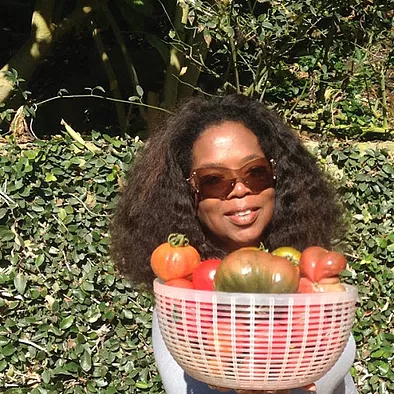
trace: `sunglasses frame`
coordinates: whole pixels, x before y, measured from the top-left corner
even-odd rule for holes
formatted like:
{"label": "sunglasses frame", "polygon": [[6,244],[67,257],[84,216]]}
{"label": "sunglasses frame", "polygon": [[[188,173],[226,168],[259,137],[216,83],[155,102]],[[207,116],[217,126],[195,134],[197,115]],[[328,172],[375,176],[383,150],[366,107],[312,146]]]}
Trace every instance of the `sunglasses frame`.
{"label": "sunglasses frame", "polygon": [[[206,197],[202,198],[200,191],[197,186],[197,185],[192,182],[196,183],[196,177],[197,171],[206,168],[198,168],[193,171],[190,177],[186,179],[199,201],[209,198],[216,198],[222,200],[226,200],[228,196],[232,191],[238,182],[242,182],[245,186],[251,190],[253,194],[258,194],[269,188],[265,188],[258,192],[254,192],[243,177],[238,177],[227,179],[225,181],[231,181],[232,187],[230,191],[226,196],[218,197]],[[276,175],[276,162],[273,158],[269,160],[267,160],[270,165],[272,173],[273,187],[275,187]],[[249,165],[251,165],[255,162],[262,159],[267,159],[264,157],[253,160],[242,167],[237,169],[232,169],[226,168],[224,169],[231,171],[238,172]],[[219,168],[223,168],[225,167],[216,167]]]}

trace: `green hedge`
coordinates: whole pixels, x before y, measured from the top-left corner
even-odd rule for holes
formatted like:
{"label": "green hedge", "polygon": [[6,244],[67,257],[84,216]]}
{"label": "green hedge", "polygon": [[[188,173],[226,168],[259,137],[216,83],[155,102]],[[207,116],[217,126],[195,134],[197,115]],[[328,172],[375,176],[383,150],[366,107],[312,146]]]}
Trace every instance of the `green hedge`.
{"label": "green hedge", "polygon": [[[23,146],[8,142],[0,147],[0,392],[9,393],[162,393],[162,386],[155,367],[150,338],[152,294],[132,288],[128,282],[118,276],[108,256],[108,221],[115,205],[124,174],[142,143],[137,139],[115,139],[93,133],[92,143],[83,146],[66,136]],[[393,264],[394,259],[393,208],[394,201],[392,181],[394,172],[393,161],[384,151],[360,151],[348,145],[324,146],[315,152],[320,161],[336,178],[349,210],[348,252],[351,266],[344,279],[359,286],[360,299],[354,331],[358,346],[358,356],[353,372],[363,394],[394,392],[394,375],[392,369],[393,317],[390,302],[394,295]]]}
{"label": "green hedge", "polygon": [[392,301],[394,294],[394,159],[388,152],[368,149],[362,153],[356,146],[342,146],[338,149],[323,150],[325,155],[329,154],[329,158],[339,169],[342,196],[349,213],[349,230],[347,238],[348,253],[352,267],[346,275],[346,281],[357,285],[359,292],[359,305],[354,333],[358,346],[358,357],[354,372],[357,377],[360,393],[367,394],[373,393],[386,394],[394,392],[394,371],[392,363],[394,354],[394,330]]}

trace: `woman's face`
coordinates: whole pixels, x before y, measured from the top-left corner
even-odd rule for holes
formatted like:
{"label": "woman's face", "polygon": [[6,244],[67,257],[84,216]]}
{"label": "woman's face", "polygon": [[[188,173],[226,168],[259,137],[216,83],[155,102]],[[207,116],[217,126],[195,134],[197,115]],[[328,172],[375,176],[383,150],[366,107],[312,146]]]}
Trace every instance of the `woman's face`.
{"label": "woman's face", "polygon": [[[274,187],[269,187],[258,194],[254,194],[240,179],[225,199],[215,198],[206,198],[198,202],[197,214],[201,222],[205,225],[214,241],[226,250],[231,251],[246,246],[258,246],[263,232],[271,220],[274,208],[275,192]],[[242,123],[226,121],[220,124],[209,127],[204,131],[196,141],[192,150],[192,170],[204,168],[223,167],[233,170],[241,168],[256,159],[265,157],[264,153],[259,144],[257,138],[252,131],[245,127]]]}

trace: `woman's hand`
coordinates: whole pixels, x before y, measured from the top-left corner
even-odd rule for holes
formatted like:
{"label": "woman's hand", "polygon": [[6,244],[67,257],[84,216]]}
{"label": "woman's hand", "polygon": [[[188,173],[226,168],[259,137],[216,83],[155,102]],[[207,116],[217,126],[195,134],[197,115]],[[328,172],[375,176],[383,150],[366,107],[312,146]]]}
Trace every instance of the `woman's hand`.
{"label": "woman's hand", "polygon": [[286,389],[288,390],[277,390],[271,391],[273,390],[268,391],[264,391],[248,390],[237,390],[236,393],[239,394],[290,394],[290,390]]}
{"label": "woman's hand", "polygon": [[[276,390],[272,391],[272,390],[267,391],[255,390],[235,390],[237,394],[290,394],[290,390]],[[233,390],[231,389],[220,387],[218,387],[210,385],[209,387],[217,391],[222,392],[228,392]]]}
{"label": "woman's hand", "polygon": [[[287,390],[271,390],[267,391],[253,390],[236,390],[236,394],[290,394],[290,390],[286,389]],[[313,383],[302,387],[305,391],[314,392],[316,391],[316,385]],[[220,392],[228,392],[232,390],[227,388],[212,386],[210,385],[209,387],[216,390]]]}

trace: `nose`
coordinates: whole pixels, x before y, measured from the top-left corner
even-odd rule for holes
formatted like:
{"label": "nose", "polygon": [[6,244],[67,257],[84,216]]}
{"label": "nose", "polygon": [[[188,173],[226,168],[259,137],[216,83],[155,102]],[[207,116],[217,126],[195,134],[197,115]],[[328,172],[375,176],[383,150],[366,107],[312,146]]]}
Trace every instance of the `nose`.
{"label": "nose", "polygon": [[228,198],[235,197],[240,198],[244,196],[252,193],[251,189],[248,186],[246,182],[243,178],[237,178],[237,179],[233,181],[233,188],[229,195],[228,194]]}

